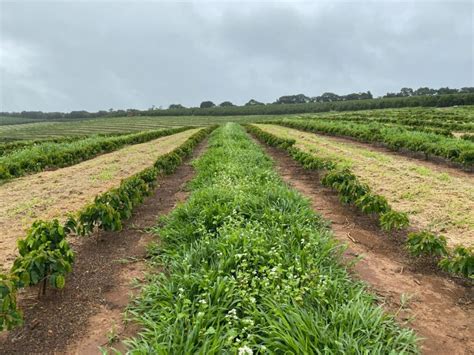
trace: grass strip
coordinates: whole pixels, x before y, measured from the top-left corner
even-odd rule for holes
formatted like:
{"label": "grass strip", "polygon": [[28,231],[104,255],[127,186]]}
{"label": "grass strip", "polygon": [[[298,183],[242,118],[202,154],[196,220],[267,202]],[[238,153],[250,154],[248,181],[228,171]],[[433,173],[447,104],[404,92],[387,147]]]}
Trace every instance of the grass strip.
{"label": "grass strip", "polygon": [[160,354],[283,353],[315,354],[330,353],[366,353],[383,354],[417,353],[416,338],[411,330],[400,328],[391,316],[384,313],[361,283],[352,280],[340,262],[341,248],[333,239],[326,222],[313,212],[307,200],[284,184],[273,169],[272,161],[246,134],[240,126],[228,123],[212,134],[209,151],[196,162],[197,176],[191,183],[192,194],[186,203],[178,207],[164,219],[164,228],[156,227],[155,231],[161,243],[150,248],[151,261],[165,270],[150,274],[141,294],[131,306],[130,312],[143,328],[139,336],[127,342],[131,354],[152,353]]}

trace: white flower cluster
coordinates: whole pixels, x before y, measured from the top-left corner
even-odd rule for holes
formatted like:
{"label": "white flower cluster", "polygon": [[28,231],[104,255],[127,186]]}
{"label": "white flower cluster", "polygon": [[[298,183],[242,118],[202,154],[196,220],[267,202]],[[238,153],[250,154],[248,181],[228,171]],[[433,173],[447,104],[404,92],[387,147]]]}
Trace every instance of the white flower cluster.
{"label": "white flower cluster", "polygon": [[246,345],[244,346],[239,348],[238,350],[238,354],[241,355],[253,355],[253,350],[247,346]]}

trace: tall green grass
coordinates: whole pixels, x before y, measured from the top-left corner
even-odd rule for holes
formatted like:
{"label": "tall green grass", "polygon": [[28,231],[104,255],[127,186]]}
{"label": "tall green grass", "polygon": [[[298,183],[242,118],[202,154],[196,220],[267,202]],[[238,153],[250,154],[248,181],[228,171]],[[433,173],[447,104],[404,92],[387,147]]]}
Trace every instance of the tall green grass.
{"label": "tall green grass", "polygon": [[131,354],[152,353],[160,354],[283,353],[397,354],[417,352],[415,335],[411,330],[400,328],[393,319],[379,308],[361,283],[352,280],[340,262],[341,247],[335,243],[326,223],[312,211],[307,200],[286,186],[276,174],[271,161],[258,146],[250,140],[241,127],[234,124],[227,124],[212,135],[208,152],[196,162],[197,176],[190,185],[192,193],[188,201],[174,210],[164,221],[164,227],[154,229],[161,242],[150,248],[151,260],[159,269],[148,277],[141,294],[131,306],[130,312],[143,328],[139,336],[128,341]]}

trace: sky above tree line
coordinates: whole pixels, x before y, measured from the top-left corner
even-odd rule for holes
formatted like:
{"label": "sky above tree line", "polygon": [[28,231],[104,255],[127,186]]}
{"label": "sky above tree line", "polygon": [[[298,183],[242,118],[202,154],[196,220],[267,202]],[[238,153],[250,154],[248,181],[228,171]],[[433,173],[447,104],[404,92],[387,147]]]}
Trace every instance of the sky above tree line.
{"label": "sky above tree line", "polygon": [[279,96],[302,93],[311,97],[327,92],[345,94],[370,90],[376,96],[398,91],[402,87],[455,87],[474,86],[474,64],[473,3],[469,1],[406,1],[248,2],[72,1],[0,1],[0,111],[16,111],[29,110],[56,111],[116,109],[162,107],[178,103],[187,106],[199,106],[201,101],[211,100],[217,104],[227,100],[241,105],[252,98],[264,102],[274,102]]}

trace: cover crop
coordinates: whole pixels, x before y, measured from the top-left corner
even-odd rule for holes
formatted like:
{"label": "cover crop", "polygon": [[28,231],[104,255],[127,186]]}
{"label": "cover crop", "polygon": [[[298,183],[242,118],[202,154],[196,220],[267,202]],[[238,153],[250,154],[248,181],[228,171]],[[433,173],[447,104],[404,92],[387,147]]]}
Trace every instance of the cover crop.
{"label": "cover crop", "polygon": [[240,126],[228,124],[215,132],[211,138],[209,151],[195,163],[198,174],[191,184],[192,193],[188,201],[174,210],[165,220],[165,227],[155,229],[162,242],[150,249],[152,261],[165,269],[150,275],[141,295],[132,306],[131,312],[143,327],[139,337],[128,341],[131,353],[185,354],[198,353],[206,354],[227,353],[249,354],[256,353],[417,353],[415,336],[411,330],[400,328],[391,316],[383,313],[361,283],[353,281],[339,262],[341,247],[335,243],[325,222],[311,210],[308,201],[284,184],[273,169],[272,162],[256,144],[251,141]]}

